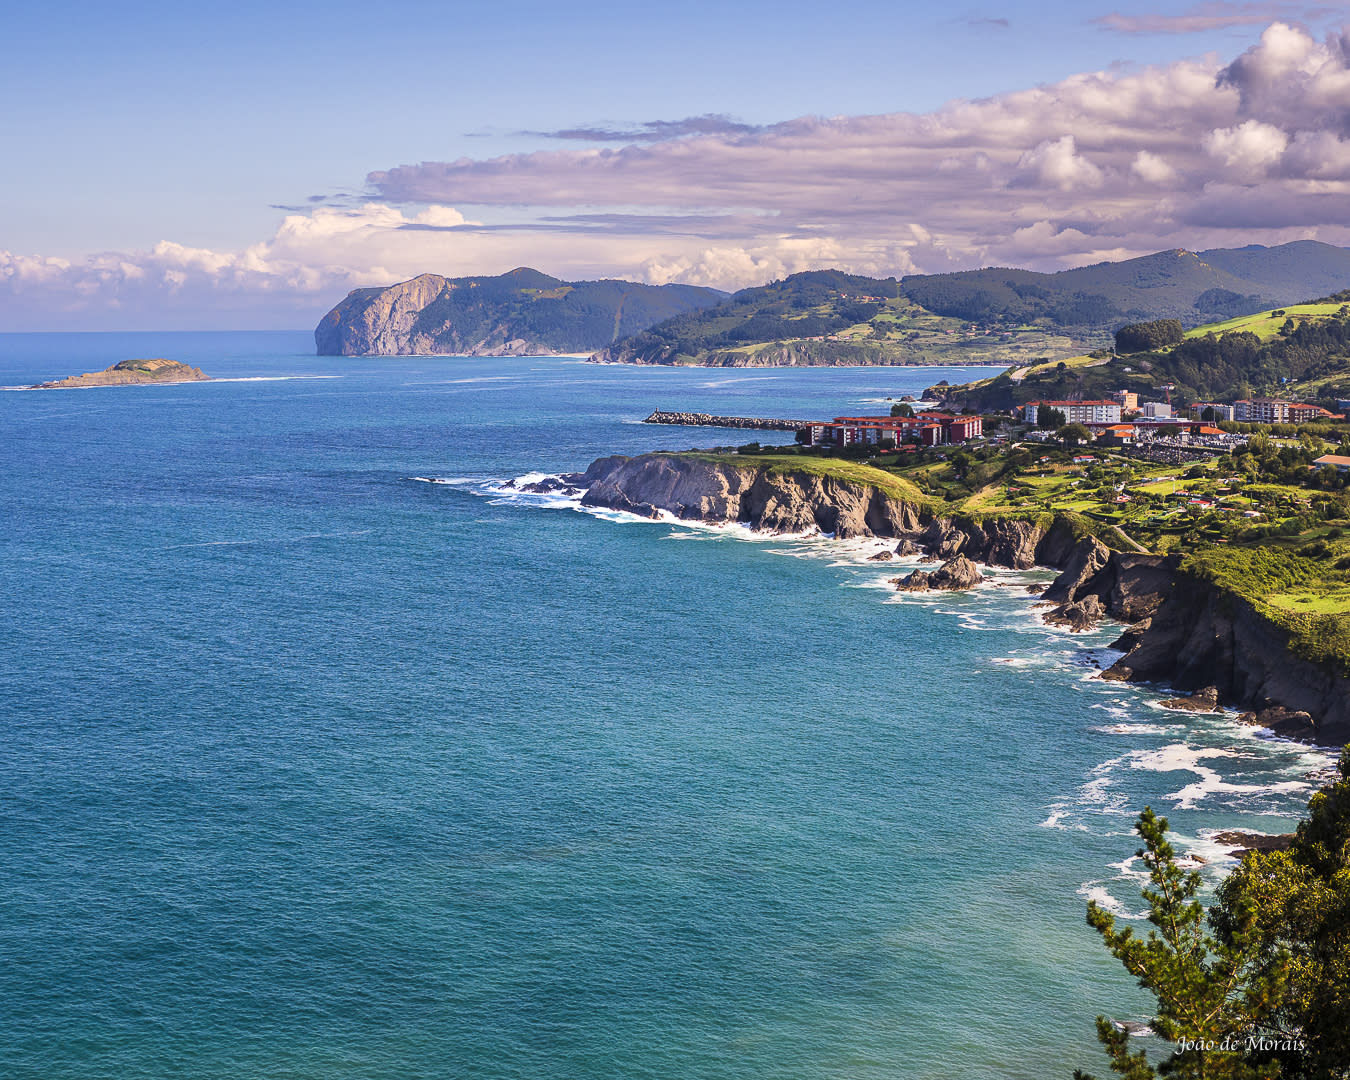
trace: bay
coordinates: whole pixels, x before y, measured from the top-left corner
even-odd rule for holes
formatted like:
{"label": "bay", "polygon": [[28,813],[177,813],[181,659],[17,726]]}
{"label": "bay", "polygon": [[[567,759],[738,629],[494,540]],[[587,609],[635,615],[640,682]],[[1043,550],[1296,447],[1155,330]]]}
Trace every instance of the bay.
{"label": "bay", "polygon": [[971,595],[897,598],[870,544],[777,538],[583,512],[562,500],[510,494],[503,479],[582,468],[600,454],[739,443],[765,434],[641,426],[652,408],[811,417],[872,411],[963,369],[696,370],[594,366],[566,358],[315,358],[306,334],[0,335],[0,384],[14,386],[159,354],[205,368],[216,383],[0,394],[0,552],[5,600],[0,613],[0,1058],[14,1078],[692,1077],[1048,1077],[1099,1064],[1093,1016],[1144,1017],[1147,1003],[1082,921],[1088,895],[1138,912],[1133,816],[1148,802],[1171,818],[1185,845],[1213,857],[1209,829],[1291,827],[1328,755],[1215,718],[1160,712],[1155,691],[1092,680],[1113,631],[1074,636],[1041,626],[1023,586],[1047,574],[1000,572]]}

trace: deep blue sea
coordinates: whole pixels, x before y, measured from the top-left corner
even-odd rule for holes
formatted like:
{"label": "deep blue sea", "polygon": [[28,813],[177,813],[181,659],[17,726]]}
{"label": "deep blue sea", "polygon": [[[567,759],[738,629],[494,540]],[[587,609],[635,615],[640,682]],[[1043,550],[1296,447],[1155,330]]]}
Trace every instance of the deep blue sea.
{"label": "deep blue sea", "polygon": [[844,1080],[1068,1077],[1076,1065],[1105,1071],[1092,1031],[1096,1013],[1145,1018],[1149,1003],[1083,922],[1087,896],[1139,912],[1132,818],[1147,803],[1166,813],[1211,878],[1223,868],[1209,830],[1290,828],[1328,756],[1221,719],[1163,712],[1156,691],[1093,681],[1113,630],[1076,637],[1041,626],[1023,585],[1048,575],[1002,571],[969,595],[899,598],[885,582],[900,566],[866,561],[883,546],[640,521],[501,489],[510,477],[582,468],[600,454],[745,442],[748,433],[640,426],[652,408],[824,417],[874,409],[960,369],[678,370],[587,365],[567,358],[314,358],[308,334],[0,335],[0,384],[12,386],[99,368],[132,356],[171,356],[220,377],[213,383],[0,394],[0,1074],[11,1080],[415,1080]]}

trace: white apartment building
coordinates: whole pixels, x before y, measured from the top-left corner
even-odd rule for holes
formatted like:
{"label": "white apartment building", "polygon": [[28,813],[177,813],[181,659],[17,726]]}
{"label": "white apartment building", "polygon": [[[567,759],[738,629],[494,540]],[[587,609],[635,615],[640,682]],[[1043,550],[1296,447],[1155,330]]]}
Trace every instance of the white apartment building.
{"label": "white apartment building", "polygon": [[1121,404],[1115,401],[1053,401],[1029,402],[1024,406],[1023,417],[1027,423],[1038,423],[1039,411],[1045,408],[1052,408],[1064,413],[1067,423],[1100,424],[1112,424],[1119,423],[1121,418]]}

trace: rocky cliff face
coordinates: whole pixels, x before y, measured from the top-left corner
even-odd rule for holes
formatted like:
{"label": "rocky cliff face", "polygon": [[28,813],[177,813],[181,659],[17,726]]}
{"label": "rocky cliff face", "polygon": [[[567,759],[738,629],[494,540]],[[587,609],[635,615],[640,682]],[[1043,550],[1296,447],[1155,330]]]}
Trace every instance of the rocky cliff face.
{"label": "rocky cliff face", "polygon": [[1350,681],[1328,666],[1304,660],[1291,651],[1287,632],[1263,618],[1243,599],[1183,572],[1176,557],[1110,552],[1095,547],[1097,541],[1082,541],[1075,550],[1064,571],[1044,596],[1062,601],[1061,613],[1076,604],[1095,603],[1110,617],[1132,624],[1113,645],[1127,654],[1103,675],[1118,680],[1160,682],[1184,691],[1216,689],[1217,702],[1253,711],[1253,719],[1289,736],[1337,746],[1350,741]]}
{"label": "rocky cliff face", "polygon": [[803,470],[773,470],[747,459],[744,465],[686,455],[650,454],[632,458],[617,456],[598,459],[577,482],[588,490],[582,503],[653,516],[663,511],[683,519],[717,523],[742,523],[760,531],[783,533],[820,531],[843,539],[870,536],[900,539],[898,550],[908,555],[922,550],[945,562],[958,557],[1022,570],[1037,565],[1061,565],[1074,549],[1075,535],[1068,523],[1059,519],[1047,528],[1035,522],[1002,517],[980,521],[962,516],[938,517],[928,507],[897,498],[868,485]]}
{"label": "rocky cliff face", "polygon": [[622,334],[632,334],[673,316],[718,302],[722,295],[710,289],[680,285],[653,286],[623,281],[566,282],[527,268],[518,268],[500,276],[451,278],[428,274],[385,288],[355,290],[324,316],[314,333],[319,355],[538,355],[595,351]]}
{"label": "rocky cliff face", "polygon": [[1239,598],[1183,573],[1174,557],[1110,551],[1099,539],[1080,536],[1067,519],[1057,518],[1046,528],[1036,522],[1000,517],[979,521],[959,516],[944,517],[866,485],[800,471],[773,471],[748,459],[744,465],[686,456],[647,455],[599,459],[576,482],[588,490],[582,502],[654,516],[661,510],[687,520],[743,523],[759,530],[785,533],[818,530],[844,538],[873,536],[899,539],[898,553],[924,552],[947,565],[933,574],[919,571],[909,587],[934,587],[934,578],[948,570],[941,582],[973,581],[965,560],[1015,568],[1049,565],[1062,571],[1043,596],[1052,605],[1048,619],[1082,630],[1106,616],[1131,625],[1113,645],[1127,654],[1103,676],[1121,680],[1159,682],[1185,691],[1215,688],[1217,702],[1253,710],[1253,719],[1290,736],[1333,745],[1350,741],[1350,679],[1291,653],[1287,635]]}
{"label": "rocky cliff face", "polygon": [[384,289],[355,290],[324,316],[315,332],[317,350],[320,355],[413,355],[427,350],[417,348],[428,335],[414,332],[414,325],[424,309],[440,296],[447,279],[433,274],[426,274]]}
{"label": "rocky cliff face", "polygon": [[779,533],[819,531],[845,538],[872,536],[901,536],[919,532],[925,519],[921,509],[873,488],[807,472],[778,474],[764,468],[748,468],[686,456],[646,455],[635,458],[606,458],[594,463],[584,476],[588,490],[582,504],[615,508],[654,517],[661,510],[687,520],[748,524],[758,530]]}

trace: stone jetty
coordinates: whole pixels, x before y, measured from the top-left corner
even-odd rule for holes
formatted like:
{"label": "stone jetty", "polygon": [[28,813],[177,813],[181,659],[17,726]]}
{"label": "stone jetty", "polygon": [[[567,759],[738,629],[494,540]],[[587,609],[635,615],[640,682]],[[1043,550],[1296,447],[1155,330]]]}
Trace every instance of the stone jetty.
{"label": "stone jetty", "polygon": [[685,426],[704,426],[767,430],[784,430],[795,431],[811,425],[812,421],[774,418],[718,416],[704,413],[690,412],[669,412],[656,410],[642,422],[646,423]]}

